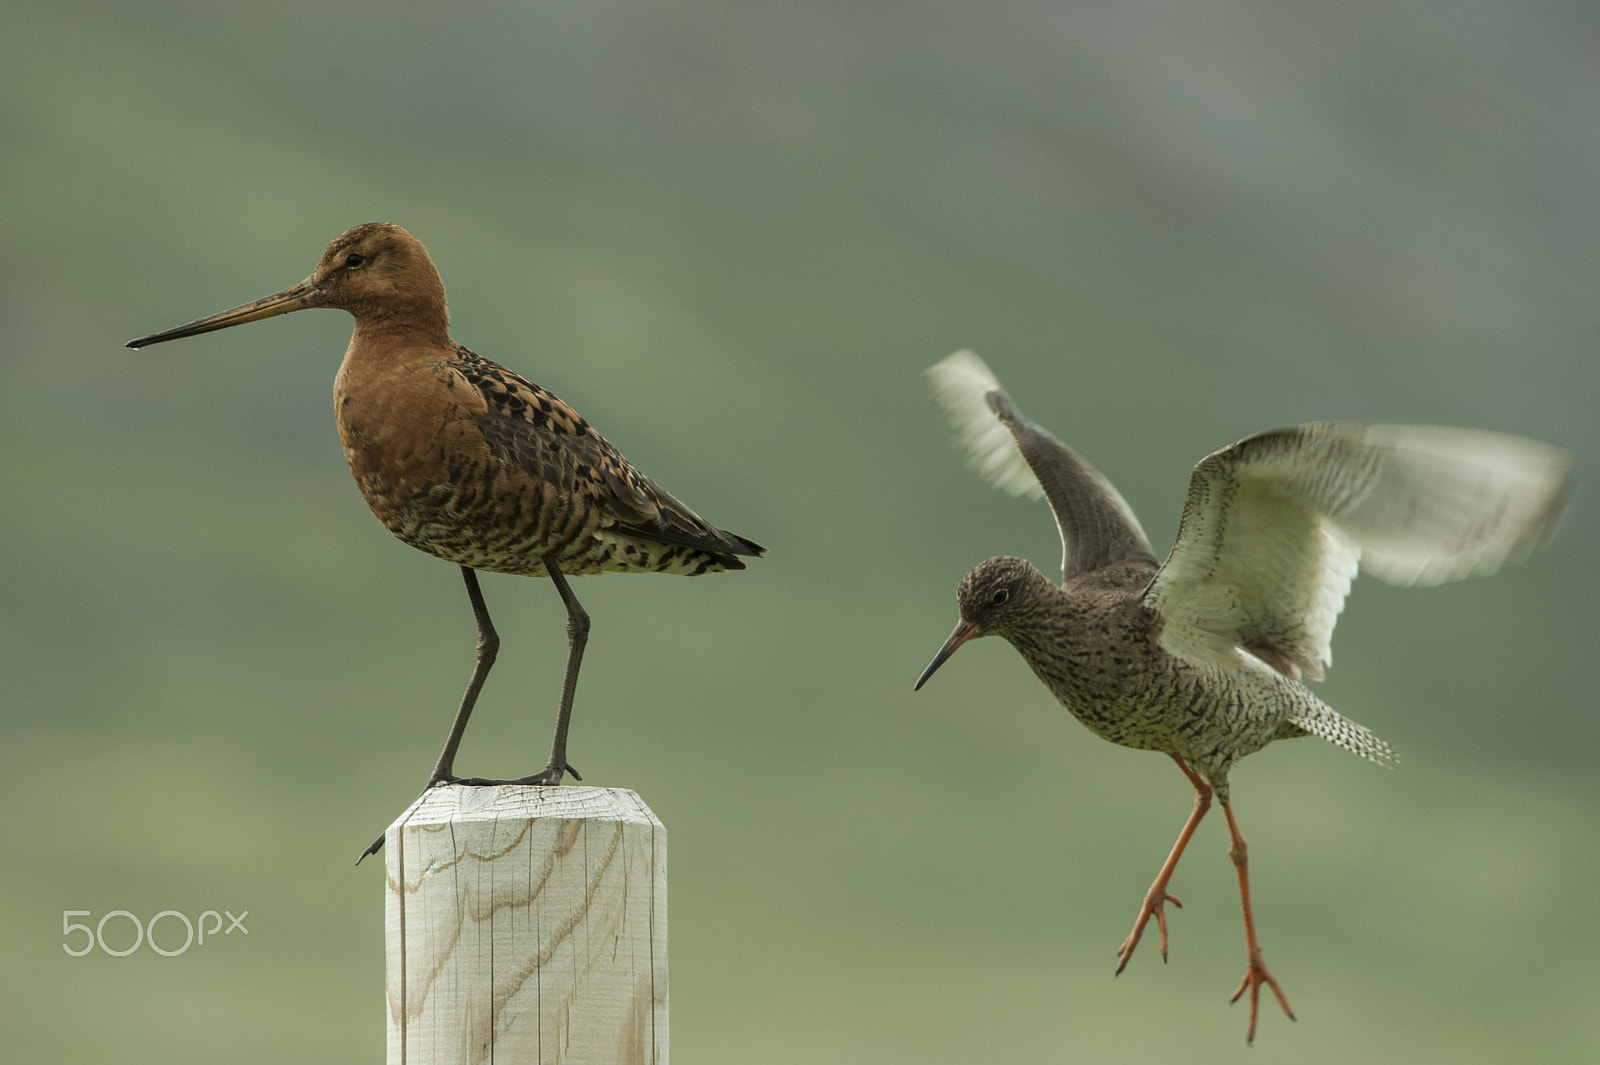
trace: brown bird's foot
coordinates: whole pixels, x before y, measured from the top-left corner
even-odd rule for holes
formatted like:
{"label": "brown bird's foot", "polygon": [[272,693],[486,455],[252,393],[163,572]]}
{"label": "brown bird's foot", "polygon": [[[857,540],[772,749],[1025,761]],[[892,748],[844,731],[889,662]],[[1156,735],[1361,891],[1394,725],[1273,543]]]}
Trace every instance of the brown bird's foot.
{"label": "brown bird's foot", "polygon": [[1168,955],[1168,940],[1164,904],[1169,902],[1182,909],[1181,901],[1166,892],[1164,882],[1158,879],[1147,894],[1142,905],[1133,929],[1119,950],[1119,964],[1114,975],[1120,975],[1130,960],[1150,918],[1154,916],[1158,924],[1160,952],[1165,963]]}
{"label": "brown bird's foot", "polygon": [[[455,785],[479,787],[484,786],[513,785],[558,786],[564,774],[570,774],[576,782],[583,778],[569,763],[561,766],[549,766],[539,774],[511,780],[448,777],[429,781],[428,788]],[[386,834],[381,834],[356,858],[356,864],[375,854],[384,847]]]}
{"label": "brown bird's foot", "polygon": [[581,781],[582,777],[575,768],[567,763],[560,766],[550,765],[539,773],[520,778],[508,779],[451,777],[430,781],[429,787],[456,785],[475,787],[518,785],[547,786],[556,786],[560,784],[563,776],[569,774],[577,781]]}
{"label": "brown bird's foot", "polygon": [[583,778],[576,769],[569,764],[564,763],[560,765],[553,764],[548,766],[542,772],[511,782],[519,784],[537,786],[556,786],[560,785],[565,774],[570,774],[574,780],[581,782]]}
{"label": "brown bird's foot", "polygon": [[359,865],[364,860],[368,857],[375,854],[385,846],[386,832],[377,837],[358,857],[355,864]]}
{"label": "brown bird's foot", "polygon": [[548,766],[539,773],[519,778],[510,779],[472,778],[451,777],[430,782],[430,787],[456,785],[479,787],[513,785],[536,786],[558,786],[565,775],[571,775],[576,782],[583,779],[577,770],[569,764]]}
{"label": "brown bird's foot", "polygon": [[1250,995],[1250,1013],[1247,1032],[1247,1045],[1253,1043],[1257,1022],[1259,990],[1263,982],[1270,987],[1288,1018],[1292,1021],[1297,1019],[1289,1005],[1284,994],[1276,981],[1264,965],[1259,950],[1250,952],[1249,966],[1243,980],[1229,1002],[1237,1002],[1248,988]]}

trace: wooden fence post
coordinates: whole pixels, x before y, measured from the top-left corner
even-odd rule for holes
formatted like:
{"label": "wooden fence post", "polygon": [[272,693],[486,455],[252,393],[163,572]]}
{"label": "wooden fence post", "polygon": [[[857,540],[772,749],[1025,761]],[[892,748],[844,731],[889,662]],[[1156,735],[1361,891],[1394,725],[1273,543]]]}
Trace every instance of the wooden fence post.
{"label": "wooden fence post", "polygon": [[475,1065],[489,1060],[544,1065],[666,1065],[668,1058],[666,835],[663,825],[631,790],[588,787],[458,786],[431,788],[386,831],[386,983],[388,1010],[388,1065]]}

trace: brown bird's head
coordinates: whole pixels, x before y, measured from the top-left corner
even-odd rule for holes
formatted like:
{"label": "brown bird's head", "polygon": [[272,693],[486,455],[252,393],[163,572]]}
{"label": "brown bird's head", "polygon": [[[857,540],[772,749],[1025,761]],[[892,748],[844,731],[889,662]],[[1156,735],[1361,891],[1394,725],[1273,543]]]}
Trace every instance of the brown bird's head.
{"label": "brown bird's head", "polygon": [[939,667],[961,646],[970,639],[991,635],[1005,635],[1047,606],[1050,592],[1059,591],[1031,562],[1017,557],[1001,556],[987,560],[967,573],[958,585],[957,598],[960,621],[949,638],[917,681],[914,690],[918,690]]}
{"label": "brown bird's head", "polygon": [[363,327],[395,326],[442,341],[448,339],[448,319],[444,287],[424,246],[402,227],[387,223],[367,223],[348,230],[330,243],[312,274],[302,282],[274,294],[188,324],[130,341],[127,346],[134,348],[222,329],[308,308],[332,308],[349,311]]}

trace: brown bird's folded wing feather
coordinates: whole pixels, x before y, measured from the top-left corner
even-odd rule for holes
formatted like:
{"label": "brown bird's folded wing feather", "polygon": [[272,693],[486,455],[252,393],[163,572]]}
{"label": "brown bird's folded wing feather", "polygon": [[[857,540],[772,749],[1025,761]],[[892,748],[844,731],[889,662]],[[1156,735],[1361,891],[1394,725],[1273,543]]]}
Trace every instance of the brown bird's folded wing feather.
{"label": "brown bird's folded wing feather", "polygon": [[[711,525],[636,469],[568,405],[550,392],[486,360],[480,360],[476,371],[465,374],[485,399],[485,410],[472,416],[488,445],[504,463],[555,485],[565,494],[580,493],[609,520],[614,531],[661,543],[685,546],[722,555],[762,555],[765,549],[748,540]],[[726,569],[744,568],[736,559],[724,559]]]}
{"label": "brown bird's folded wing feather", "polygon": [[[619,465],[601,464],[602,477],[613,492],[604,502],[618,517],[617,530],[670,544],[677,544],[721,554],[761,556],[766,549],[749,540],[716,527],[703,520],[689,508],[625,462],[620,454],[602,439],[596,438],[616,460]],[[729,568],[739,568],[743,565],[731,559],[726,562]]]}

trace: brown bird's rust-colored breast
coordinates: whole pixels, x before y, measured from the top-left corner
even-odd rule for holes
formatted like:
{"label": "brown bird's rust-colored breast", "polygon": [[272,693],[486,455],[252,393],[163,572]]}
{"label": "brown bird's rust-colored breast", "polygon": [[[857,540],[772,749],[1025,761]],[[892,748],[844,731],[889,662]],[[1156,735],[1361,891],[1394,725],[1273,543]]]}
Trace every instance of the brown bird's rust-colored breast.
{"label": "brown bird's rust-colored breast", "polygon": [[374,514],[402,541],[461,566],[522,575],[544,576],[543,556],[554,555],[567,575],[632,570],[697,574],[744,567],[731,553],[749,545],[705,523],[638,472],[577,413],[550,392],[456,344],[452,350],[389,348],[378,356],[353,341],[336,381],[335,398],[340,437],[352,473]]}

